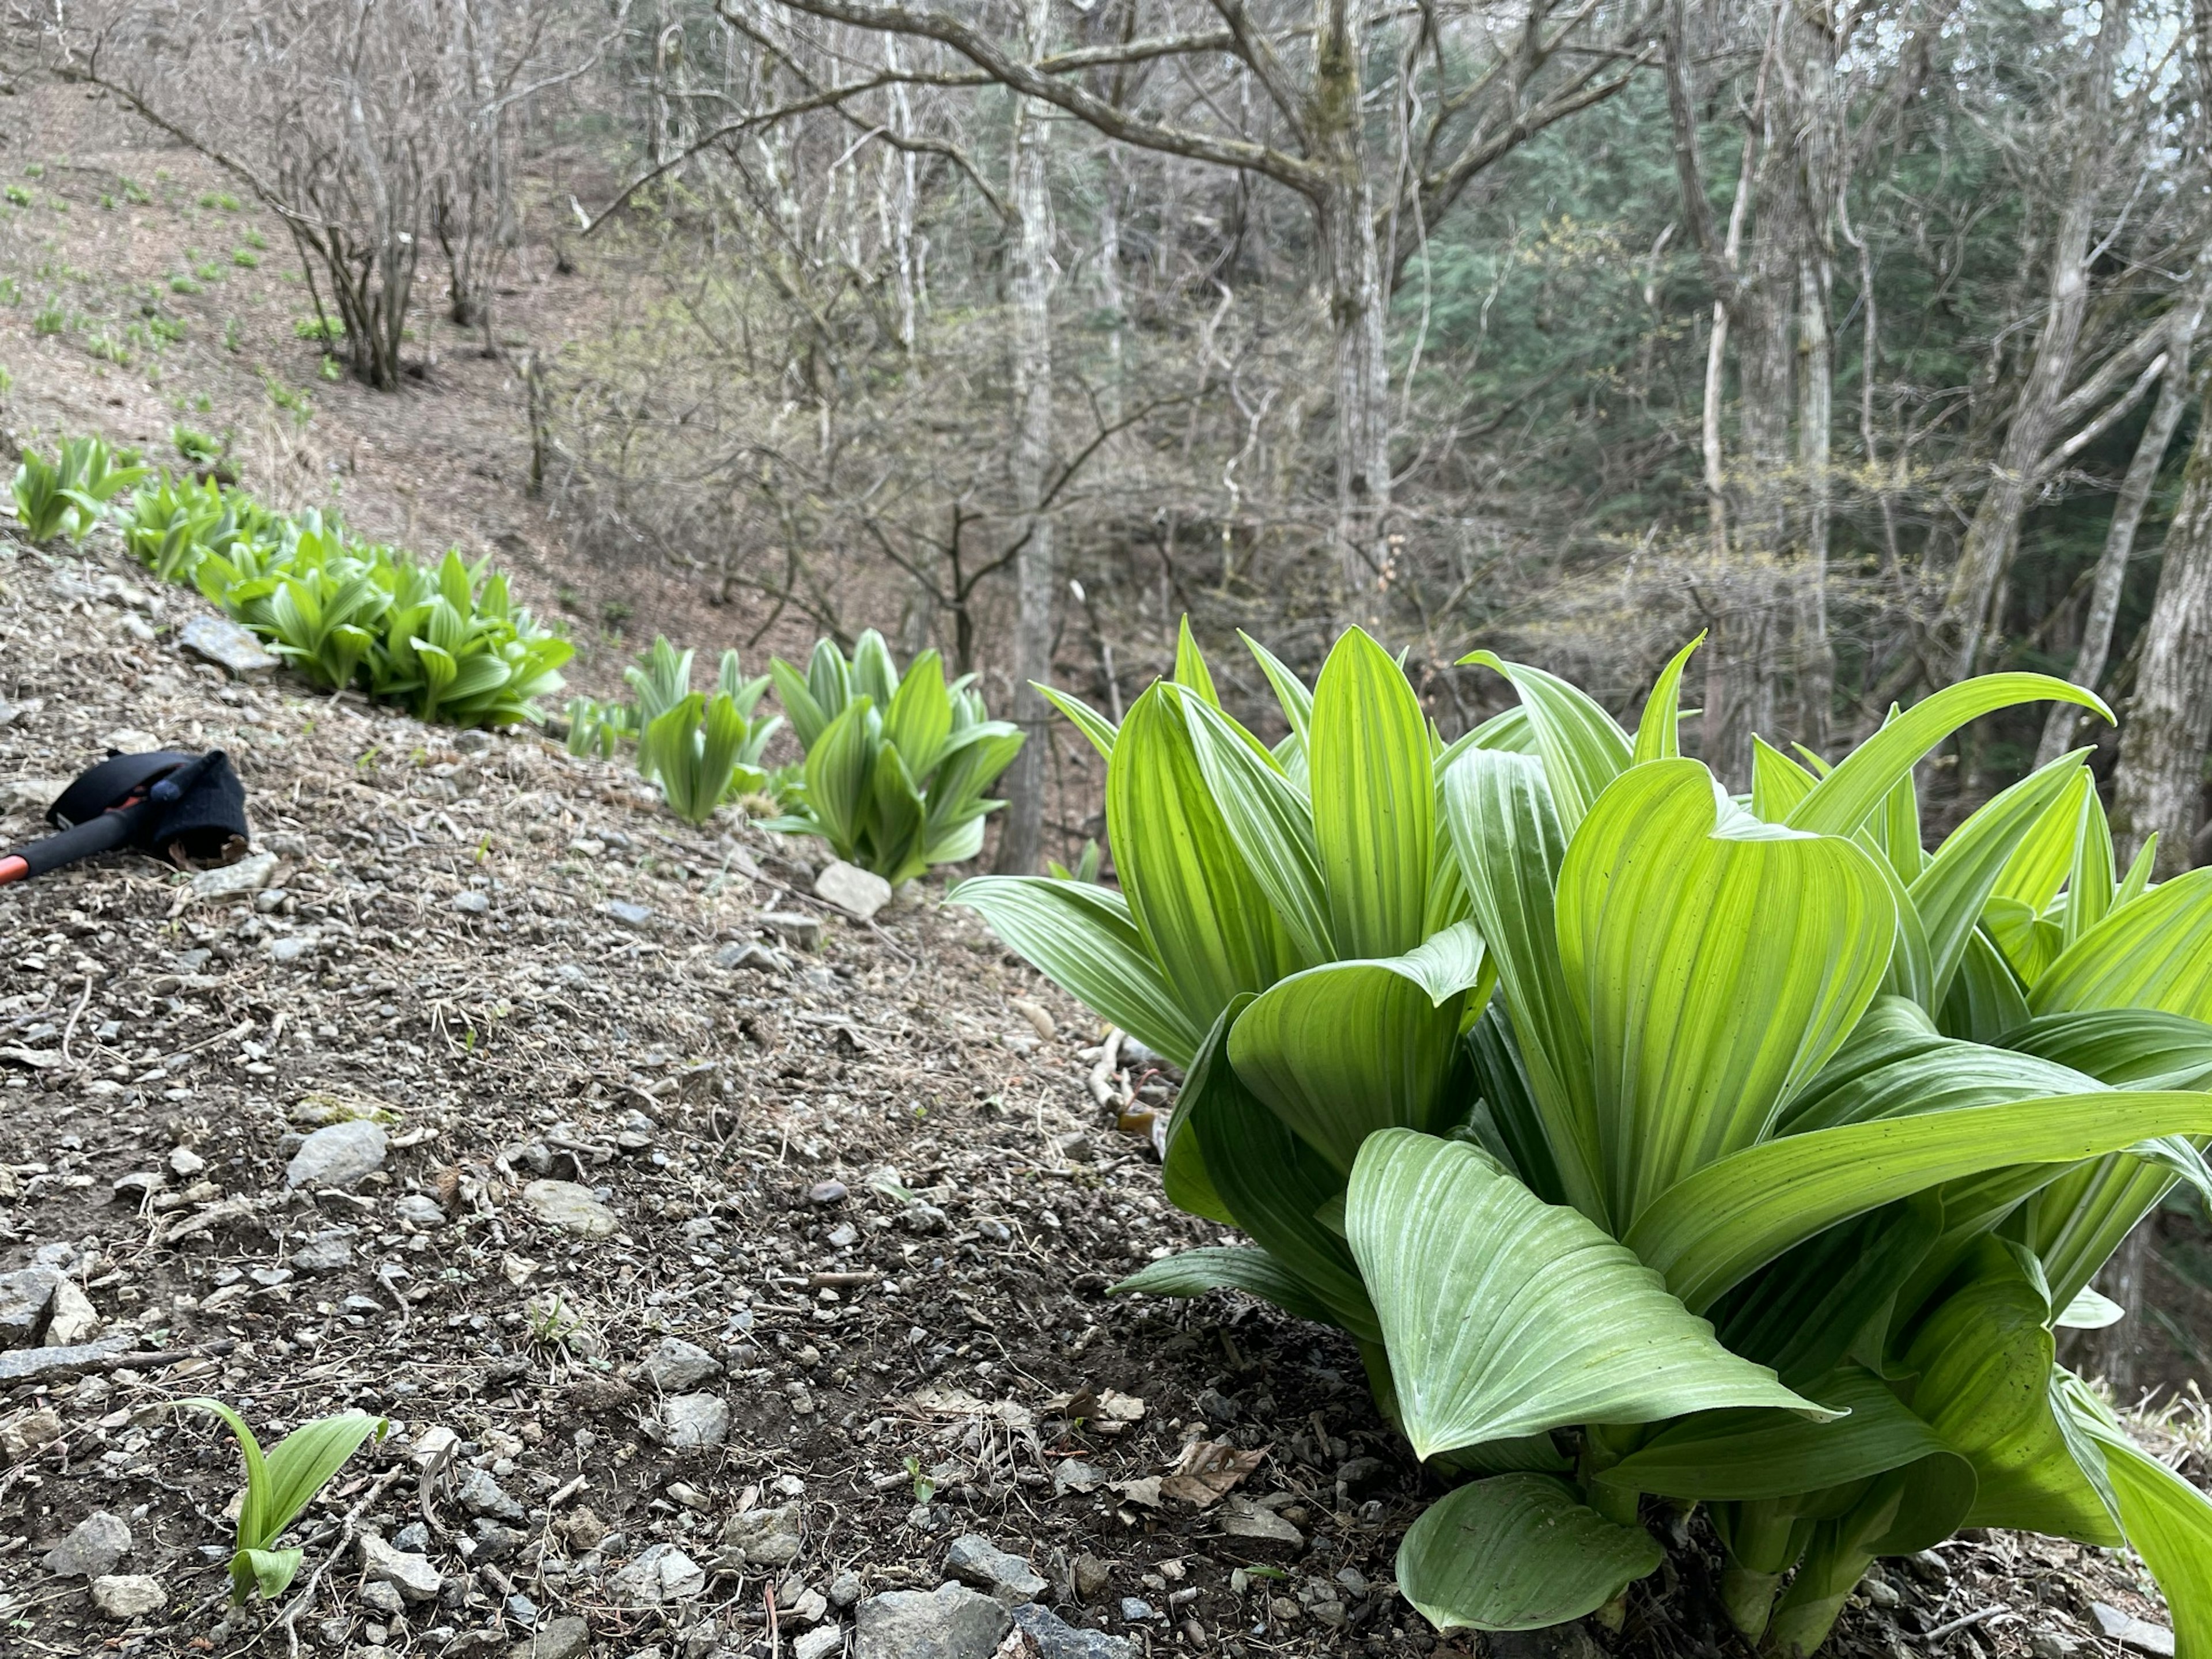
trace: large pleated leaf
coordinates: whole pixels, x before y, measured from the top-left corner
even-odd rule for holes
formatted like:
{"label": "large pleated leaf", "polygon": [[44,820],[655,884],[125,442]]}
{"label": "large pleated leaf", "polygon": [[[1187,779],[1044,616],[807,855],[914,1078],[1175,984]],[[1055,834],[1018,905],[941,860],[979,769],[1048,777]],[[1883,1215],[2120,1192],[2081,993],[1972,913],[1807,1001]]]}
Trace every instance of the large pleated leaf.
{"label": "large pleated leaf", "polygon": [[2139,1140],[2172,1133],[2212,1133],[2212,1096],[2180,1092],[2114,1091],[1891,1118],[1782,1137],[1735,1155],[1675,1184],[1639,1218],[1626,1241],[1692,1309],[1700,1309],[1766,1261],[1840,1220],[1945,1182],[2009,1165],[2072,1164],[2124,1149]]}
{"label": "large pleated leaf", "polygon": [[1751,810],[1755,817],[1771,823],[1782,824],[1791,810],[1809,793],[1818,780],[1810,770],[1754,735]]}
{"label": "large pleated leaf", "polygon": [[830,722],[808,751],[805,762],[807,804],[842,854],[850,848],[856,839],[873,785],[878,717],[868,697],[853,699]]}
{"label": "large pleated leaf", "polygon": [[1457,1488],[1423,1513],[1401,1542],[1395,1564],[1400,1589],[1409,1602],[1438,1629],[1529,1630],[1561,1624],[1603,1607],[1630,1583],[1657,1570],[1663,1552],[1644,1528],[1614,1523],[1579,1503],[1561,1481],[1537,1474],[1505,1474]]}
{"label": "large pleated leaf", "polygon": [[975,908],[1006,943],[1071,995],[1179,1066],[1189,1065],[1200,1036],[1132,921],[1121,895],[1091,884],[1030,877],[981,877],[962,883],[949,894],[947,902]]}
{"label": "large pleated leaf", "polygon": [[1680,688],[1691,656],[1705,641],[1705,632],[1702,632],[1674,654],[1659,674],[1643,710],[1632,747],[1632,763],[1679,757]]}
{"label": "large pleated leaf", "polygon": [[1179,619],[1177,643],[1173,682],[1192,692],[1198,699],[1218,708],[1219,702],[1212,678],[1193,633],[1188,613]]}
{"label": "large pleated leaf", "polygon": [[1937,744],[1974,719],[2000,708],[2036,700],[2056,700],[2089,708],[2111,721],[2111,711],[2094,694],[2048,676],[2016,672],[1984,676],[1947,687],[1891,720],[1823,779],[1790,816],[1790,827],[1828,835],[1853,834],[1889,793]]}
{"label": "large pleated leaf", "polygon": [[917,779],[926,779],[935,767],[951,726],[951,700],[946,690],[941,659],[933,649],[916,656],[898,684],[884,715],[884,737],[900,754],[910,775]]}
{"label": "large pleated leaf", "polygon": [[1259,641],[1239,630],[1239,635],[1263,672],[1275,694],[1292,737],[1302,748],[1308,740],[1315,696],[1296,673]]}
{"label": "large pleated leaf", "polygon": [[2129,1541],[2156,1577],[2172,1617],[2178,1659],[2212,1659],[2212,1498],[2135,1444],[2088,1391],[2068,1378],[2061,1395],[2080,1431],[2096,1441]]}
{"label": "large pleated leaf", "polygon": [[2196,1089],[2212,1087],[2212,1025],[2202,1020],[2148,1008],[2126,1007],[2041,1015],[2006,1034],[2005,1047],[2066,1066],[2119,1088]]}
{"label": "large pleated leaf", "polygon": [[1104,715],[1071,694],[1034,681],[1032,685],[1046,701],[1071,721],[1091,744],[1101,757],[1110,764],[1118,733],[1118,727]]}
{"label": "large pleated leaf", "polygon": [[1898,916],[1885,878],[1867,853],[1845,839],[1780,831],[1739,814],[1724,821],[1712,775],[1694,760],[1647,763],[1621,777],[1594,804],[1561,868],[1557,903],[1559,953],[1567,986],[1589,1022],[1595,1115],[1610,1213],[1623,1228],[1675,1182],[1753,1144],[1768,1131],[1786,1097],[1830,1058],[1877,991],[1892,952]]}
{"label": "large pleated leaf", "polygon": [[1234,994],[1258,991],[1308,963],[1299,957],[1208,791],[1178,699],[1189,694],[1176,686],[1158,683],[1139,697],[1120,730],[1108,779],[1107,811],[1110,843],[1134,921],[1156,960],[1162,964],[1194,1029],[1209,1026]]}
{"label": "large pleated leaf", "polygon": [[1592,803],[1634,759],[1633,745],[1612,717],[1584,692],[1559,678],[1528,665],[1505,662],[1490,651],[1476,651],[1460,659],[1460,665],[1480,664],[1501,674],[1514,686],[1526,711],[1561,826],[1571,836]]}
{"label": "large pleated leaf", "polygon": [[1413,690],[1395,662],[1365,632],[1353,627],[1334,647],[1316,685],[1307,747],[1313,829],[1337,947],[1346,957],[1379,958],[1401,955],[1421,943],[1436,842],[1436,796],[1426,724]]}
{"label": "large pleated leaf", "polygon": [[2065,885],[2075,856],[2083,795],[2094,793],[2094,778],[2084,769],[2070,775],[2067,788],[2016,846],[1991,894],[2015,901],[2037,915],[2050,906]]}
{"label": "large pleated leaf", "polygon": [[1524,755],[1478,749],[1465,753],[1444,775],[1443,792],[1446,820],[1468,892],[1471,915],[1496,969],[1561,1198],[1601,1224],[1607,1218],[1592,1103],[1588,1028],[1566,985],[1557,939],[1554,888],[1567,848],[1540,761]]}
{"label": "large pleated leaf", "polygon": [[1790,1249],[1739,1285],[1711,1310],[1722,1340],[1731,1351],[1774,1369],[1785,1383],[1802,1391],[1813,1388],[1869,1334],[1885,1334],[1899,1292],[1943,1235],[1945,1208],[1937,1195],[1923,1193],[1843,1222]]}
{"label": "large pleated leaf", "polygon": [[1306,1142],[1347,1176],[1367,1135],[1383,1127],[1442,1128],[1451,1112],[1446,1086],[1457,1058],[1462,995],[1484,980],[1482,942],[1472,926],[1463,923],[1439,935],[1415,956],[1387,961],[1331,963],[1284,979],[1262,994],[1239,1017],[1230,1035],[1228,1054],[1243,1082]]}
{"label": "large pleated leaf", "polygon": [[2087,1091],[2105,1079],[2039,1056],[1943,1036],[1915,1005],[1886,997],[1873,1006],[1827,1066],[1790,1103],[1781,1127],[1790,1134],[1896,1116],[1930,1113]]}
{"label": "large pleated leaf", "polygon": [[2034,1014],[2130,1006],[2154,1009],[2200,1019],[2212,1019],[2212,868],[2192,870],[2112,912],[2075,940],[2045,971],[2028,998]]}
{"label": "large pleated leaf", "polygon": [[2106,1499],[2077,1459],[2074,1440],[2060,1420],[2051,1388],[2054,1346],[2048,1297],[2005,1242],[1988,1238],[1976,1249],[1973,1276],[1948,1295],[1923,1322],[1905,1354],[1906,1366],[1918,1374],[1912,1397],[1916,1412],[1974,1465],[1978,1492],[1966,1523],[2033,1531],[2112,1547],[2124,1541]]}
{"label": "large pleated leaf", "polygon": [[1949,989],[1940,1007],[1939,1026],[1948,1035],[1988,1044],[2000,1043],[2004,1034],[2026,1023],[2031,1011],[2016,975],[1985,932],[1978,929],[1969,935]]}
{"label": "large pleated leaf", "polygon": [[1154,1262],[1110,1288],[1109,1295],[1143,1294],[1175,1297],[1196,1297],[1215,1289],[1233,1289],[1260,1297],[1296,1316],[1325,1323],[1334,1322],[1331,1310],[1264,1249],[1255,1247],[1206,1247],[1188,1250]]}
{"label": "large pleated leaf", "polygon": [[1844,1486],[1911,1464],[1926,1464],[1914,1478],[1943,1486],[1952,1496],[1948,1526],[1912,1549],[1938,1540],[1960,1522],[1972,1504],[1978,1483],[1969,1462],[1896,1397],[1883,1382],[1859,1366],[1846,1364],[1808,1389],[1809,1395],[1848,1415],[1833,1421],[1813,1421],[1794,1413],[1767,1408],[1705,1413],[1668,1427],[1601,1475],[1603,1482],[1626,1491],[1702,1502],[1786,1499]]}
{"label": "large pleated leaf", "polygon": [[1322,876],[1311,807],[1266,750],[1218,709],[1195,698],[1185,698],[1182,704],[1192,747],[1212,798],[1252,877],[1265,893],[1297,946],[1309,960],[1327,961],[1339,955],[1332,933],[1329,897]]}
{"label": "large pleated leaf", "polygon": [[1395,1382],[1402,1428],[1419,1455],[1581,1422],[1635,1423],[1727,1407],[1776,1406],[1832,1415],[1719,1345],[1709,1324],[1684,1310],[1650,1270],[1572,1208],[1545,1205],[1473,1145],[1389,1129],[1369,1138],[1356,1164],[1346,1205],[1346,1233],[1372,1297]]}
{"label": "large pleated leaf", "polygon": [[2018,847],[2086,772],[2078,753],[2062,757],[2013,785],[1972,814],[1946,840],[1909,890],[1929,943],[1934,974],[1934,994],[1938,1002],[1944,995],[1982,910]]}

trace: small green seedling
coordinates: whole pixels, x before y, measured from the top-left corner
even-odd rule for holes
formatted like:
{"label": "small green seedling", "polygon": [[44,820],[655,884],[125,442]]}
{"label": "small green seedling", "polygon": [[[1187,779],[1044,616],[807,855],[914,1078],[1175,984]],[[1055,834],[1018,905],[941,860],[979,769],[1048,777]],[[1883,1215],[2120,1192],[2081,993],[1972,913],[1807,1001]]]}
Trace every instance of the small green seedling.
{"label": "small green seedling", "polygon": [[304,1559],[301,1548],[273,1548],[282,1534],[367,1438],[380,1438],[388,1427],[386,1420],[356,1410],[307,1423],[289,1435],[264,1456],[252,1431],[233,1409],[209,1397],[196,1397],[179,1402],[181,1407],[216,1415],[235,1437],[245,1462],[247,1484],[236,1521],[237,1549],[229,1564],[233,1604],[243,1602],[258,1588],[265,1600],[274,1601],[290,1585]]}

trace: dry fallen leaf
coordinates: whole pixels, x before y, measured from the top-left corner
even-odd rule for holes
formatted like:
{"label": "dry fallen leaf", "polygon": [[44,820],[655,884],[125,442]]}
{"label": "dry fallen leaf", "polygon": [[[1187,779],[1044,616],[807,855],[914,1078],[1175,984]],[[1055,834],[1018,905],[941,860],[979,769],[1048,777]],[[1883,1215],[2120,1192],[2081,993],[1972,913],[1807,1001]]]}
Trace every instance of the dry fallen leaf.
{"label": "dry fallen leaf", "polygon": [[1161,1482],[1163,1494],[1204,1510],[1224,1498],[1257,1468],[1267,1454],[1267,1448],[1247,1451],[1224,1442],[1196,1440],[1186,1446],[1173,1471]]}

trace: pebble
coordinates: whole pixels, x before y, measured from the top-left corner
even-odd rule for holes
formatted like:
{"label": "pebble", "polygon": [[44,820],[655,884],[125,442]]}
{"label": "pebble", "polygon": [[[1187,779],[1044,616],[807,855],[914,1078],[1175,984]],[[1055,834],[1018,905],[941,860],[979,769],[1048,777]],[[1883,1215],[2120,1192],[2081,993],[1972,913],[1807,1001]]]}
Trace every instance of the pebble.
{"label": "pebble", "polygon": [[718,950],[714,959],[718,966],[728,969],[748,969],[763,972],[781,972],[787,966],[783,959],[772,949],[757,941],[726,944]]}
{"label": "pebble", "polygon": [[0,1275],[0,1351],[34,1346],[43,1331],[60,1275],[49,1267],[33,1267]]}
{"label": "pebble", "polygon": [[823,927],[820,918],[807,914],[784,912],[764,912],[758,918],[759,925],[775,933],[787,942],[801,949],[811,951],[818,949],[822,942]]}
{"label": "pebble", "polygon": [[225,618],[200,615],[187,621],[177,633],[177,643],[186,651],[222,668],[236,679],[272,672],[279,665],[277,658],[264,650],[258,638],[247,629]]}
{"label": "pebble", "polygon": [[1042,1605],[1030,1601],[1011,1609],[1013,1626],[1024,1633],[1037,1659],[1138,1659],[1138,1648],[1128,1638],[1073,1626]]}
{"label": "pebble", "polygon": [[1023,1556],[1000,1550],[981,1534],[969,1534],[955,1540],[947,1551],[945,1570],[953,1577],[994,1596],[1008,1606],[1036,1600],[1047,1591],[1047,1583]]}
{"label": "pebble", "polygon": [[640,1375],[663,1394],[674,1394],[690,1389],[720,1375],[722,1368],[703,1348],[673,1336],[664,1338],[641,1366]]}
{"label": "pebble", "polygon": [[2092,1601],[2090,1610],[2104,1636],[2140,1653],[2154,1656],[2154,1659],[2172,1659],[2176,1653],[2175,1637],[2171,1629],[2148,1622],[2104,1603]]}
{"label": "pebble", "polygon": [[1007,1609],[997,1601],[957,1584],[945,1584],[934,1592],[898,1591],[874,1596],[860,1603],[855,1622],[855,1659],[990,1659],[1012,1625]]}
{"label": "pebble", "polygon": [[356,1540],[360,1559],[368,1583],[387,1584],[407,1601],[423,1602],[434,1600],[443,1587],[443,1577],[425,1556],[401,1551],[374,1534],[363,1533]]}
{"label": "pebble", "polygon": [[484,892],[471,889],[455,893],[451,902],[451,908],[464,915],[487,915],[491,908],[489,896]]}
{"label": "pebble", "polygon": [[1157,1617],[1155,1611],[1147,1601],[1140,1598],[1124,1596],[1119,1601],[1119,1613],[1125,1622],[1139,1623],[1151,1620]]}
{"label": "pebble", "polygon": [[841,1609],[851,1607],[860,1598],[863,1586],[857,1572],[848,1569],[839,1572],[831,1582],[828,1593],[830,1603]]}
{"label": "pebble", "polygon": [[108,1575],[132,1547],[132,1534],[125,1520],[103,1510],[92,1512],[42,1559],[46,1571],[58,1576],[93,1579]]}
{"label": "pebble", "polygon": [[830,863],[816,878],[813,890],[816,896],[864,921],[871,921],[892,898],[892,888],[884,878],[841,860]]}
{"label": "pebble", "polygon": [[1073,1582],[1079,1599],[1087,1601],[1094,1600],[1107,1589],[1111,1572],[1110,1565],[1097,1556],[1086,1552],[1078,1555],[1073,1567]]}
{"label": "pebble", "polygon": [[509,1650],[510,1659],[574,1659],[585,1651],[589,1641],[589,1626],[585,1618],[566,1615],[544,1622],[530,1638],[516,1643]]}
{"label": "pebble", "polygon": [[842,1651],[845,1640],[844,1632],[834,1624],[806,1631],[799,1635],[792,1646],[793,1659],[828,1659]]}
{"label": "pebble", "polygon": [[649,928],[654,922],[654,913],[647,907],[621,901],[611,901],[604,906],[605,914],[621,926],[635,930]]}
{"label": "pebble", "polygon": [[522,1197],[540,1219],[564,1231],[586,1237],[611,1237],[618,1226],[616,1216],[587,1189],[571,1182],[541,1178],[529,1182],[523,1189]]}
{"label": "pebble", "polygon": [[424,1194],[409,1194],[402,1196],[395,1204],[395,1213],[398,1219],[417,1228],[434,1228],[444,1225],[447,1218],[445,1211],[433,1200]]}
{"label": "pebble", "polygon": [[137,1574],[99,1577],[92,1580],[89,1588],[93,1605],[104,1617],[118,1621],[136,1620],[165,1607],[168,1599],[161,1584],[151,1576]]}
{"label": "pebble", "polygon": [[662,1401],[659,1413],[664,1443],[675,1449],[704,1449],[721,1446],[727,1437],[731,1414],[726,1402],[720,1395],[696,1393],[672,1396]]}
{"label": "pebble", "polygon": [[286,1184],[291,1190],[310,1186],[346,1188],[383,1166],[388,1141],[382,1127],[372,1121],[354,1120],[325,1126],[307,1135],[287,1167]]}
{"label": "pebble", "polygon": [[505,1492],[488,1470],[471,1468],[459,1478],[456,1495],[462,1507],[472,1516],[489,1516],[498,1520],[520,1522],[526,1518],[523,1506]]}
{"label": "pebble", "polygon": [[659,1543],[647,1547],[611,1578],[611,1584],[617,1600],[629,1607],[649,1607],[690,1600],[705,1590],[707,1573],[695,1560],[673,1544]]}
{"label": "pebble", "polygon": [[817,1206],[828,1206],[842,1202],[848,1194],[848,1189],[843,1182],[835,1180],[827,1180],[816,1183],[808,1190],[809,1201]]}
{"label": "pebble", "polygon": [[213,898],[257,891],[270,885],[280,863],[276,854],[265,851],[249,854],[232,864],[216,866],[195,872],[189,881],[192,893],[198,898]]}
{"label": "pebble", "polygon": [[325,1273],[340,1271],[350,1265],[353,1255],[351,1241],[356,1235],[356,1230],[347,1226],[319,1230],[303,1243],[295,1248],[289,1258],[291,1266],[302,1273]]}
{"label": "pebble", "polygon": [[720,1541],[725,1549],[736,1554],[744,1564],[757,1566],[784,1566],[796,1560],[800,1552],[800,1508],[795,1502],[771,1509],[750,1510],[730,1517],[722,1528]]}
{"label": "pebble", "polygon": [[2045,1631],[2033,1633],[2029,1638],[2028,1646],[2032,1659],[2076,1659],[2082,1650],[2082,1644],[2057,1632]]}

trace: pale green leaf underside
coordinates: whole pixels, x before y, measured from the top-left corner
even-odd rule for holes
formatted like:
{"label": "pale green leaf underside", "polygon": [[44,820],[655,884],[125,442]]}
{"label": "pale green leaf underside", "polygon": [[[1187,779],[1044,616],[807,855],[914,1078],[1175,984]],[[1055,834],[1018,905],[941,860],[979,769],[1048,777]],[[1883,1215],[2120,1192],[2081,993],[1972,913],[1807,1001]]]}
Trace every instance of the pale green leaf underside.
{"label": "pale green leaf underside", "polygon": [[1109,1295],[1142,1294],[1174,1297],[1196,1297],[1215,1289],[1234,1289],[1258,1297],[1296,1316],[1330,1324],[1335,1321],[1328,1308],[1267,1251],[1256,1247],[1201,1247],[1152,1263],[1111,1287]]}
{"label": "pale green leaf underside", "polygon": [[1777,1406],[1826,1417],[1835,1414],[1784,1387],[1770,1370],[1740,1358],[1718,1344],[1709,1324],[1684,1310],[1651,1271],[1575,1210],[1543,1204],[1475,1146],[1395,1129],[1373,1135],[1362,1149],[1350,1182],[1346,1232],[1374,1304],[1389,1356],[1404,1431],[1419,1455],[1583,1422],[1638,1423],[1726,1407]]}
{"label": "pale green leaf underside", "polygon": [[[2144,1452],[2097,1411],[2076,1409],[2073,1420],[2099,1444],[2129,1540],[2152,1571],[2168,1604],[2176,1640],[2176,1659],[2212,1659],[2212,1498]],[[2069,1400],[2079,1399],[2076,1389],[2068,1389]]]}
{"label": "pale green leaf underside", "polygon": [[1542,1474],[1510,1473],[1459,1487],[1426,1510],[1407,1532],[1395,1566],[1401,1591],[1414,1607],[1439,1629],[1528,1630],[1558,1625],[1594,1611],[1660,1565],[1661,1547],[1642,1528],[1617,1525],[1578,1503],[1562,1483]]}

